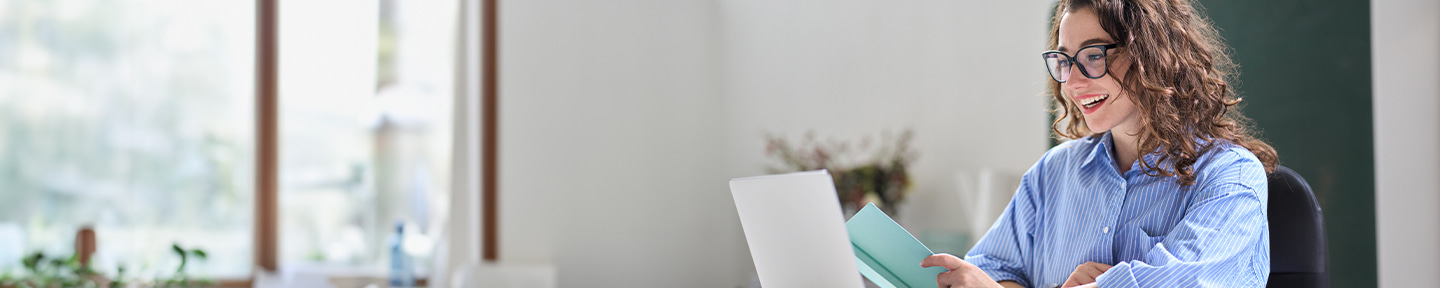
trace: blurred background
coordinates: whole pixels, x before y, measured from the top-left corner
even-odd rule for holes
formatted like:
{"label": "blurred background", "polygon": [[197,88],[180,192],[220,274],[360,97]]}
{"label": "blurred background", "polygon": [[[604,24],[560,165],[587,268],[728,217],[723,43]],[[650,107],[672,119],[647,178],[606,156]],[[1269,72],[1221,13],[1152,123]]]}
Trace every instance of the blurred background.
{"label": "blurred background", "polygon": [[[76,253],[76,231],[94,230],[94,270],[137,280],[176,278],[174,246],[206,251],[186,272],[229,287],[359,287],[385,283],[396,255],[407,258],[424,287],[755,287],[755,271],[725,181],[790,169],[773,144],[783,142],[803,152],[824,151],[834,168],[857,168],[894,145],[905,146],[903,198],[886,198],[901,224],[938,252],[964,253],[1000,212],[1025,171],[1054,143],[1042,61],[1054,1],[683,1],[277,0],[273,19],[253,1],[187,0],[7,0],[0,5],[0,282],[28,275],[22,259],[37,252],[62,259]],[[1440,4],[1430,0],[1200,1],[1241,67],[1238,89],[1246,102],[1243,110],[1288,165],[1309,180],[1326,212],[1332,287],[1397,287],[1440,283],[1440,126]],[[259,24],[277,25],[275,75],[258,72]],[[279,110],[272,114],[257,113],[258,81],[275,76]],[[264,217],[273,215],[276,249],[257,248]],[[278,120],[278,142],[258,141],[258,120]],[[279,150],[274,167],[259,165],[260,144]],[[256,183],[262,172],[280,177],[272,193]],[[497,89],[493,116],[482,109],[487,88]],[[498,58],[488,62],[483,43],[494,40]],[[483,211],[485,193],[494,193],[496,211]],[[485,141],[495,141],[496,158],[483,157]],[[270,211],[257,199],[268,194],[279,201]],[[498,34],[488,40],[482,31],[491,19]],[[256,262],[265,254],[278,259],[275,268]],[[495,231],[481,229],[486,219],[498,223]],[[487,255],[484,242],[493,240],[497,250]]]}

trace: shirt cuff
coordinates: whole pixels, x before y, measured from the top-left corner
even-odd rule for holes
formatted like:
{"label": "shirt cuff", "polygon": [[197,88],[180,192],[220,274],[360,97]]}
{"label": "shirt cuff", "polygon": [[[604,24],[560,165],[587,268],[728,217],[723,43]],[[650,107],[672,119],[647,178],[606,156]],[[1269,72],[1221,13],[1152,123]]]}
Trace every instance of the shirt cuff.
{"label": "shirt cuff", "polygon": [[1096,279],[1097,286],[1101,288],[1119,288],[1138,287],[1138,284],[1130,270],[1131,266],[1129,262],[1122,262],[1113,266],[1105,272],[1098,276]]}

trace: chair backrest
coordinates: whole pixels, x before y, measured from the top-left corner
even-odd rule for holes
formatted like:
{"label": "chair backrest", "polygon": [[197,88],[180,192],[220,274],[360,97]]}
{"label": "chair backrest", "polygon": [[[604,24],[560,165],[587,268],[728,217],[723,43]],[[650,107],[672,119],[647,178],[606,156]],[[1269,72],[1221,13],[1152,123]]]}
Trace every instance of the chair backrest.
{"label": "chair backrest", "polygon": [[1284,287],[1329,287],[1328,253],[1323,214],[1316,198],[1307,182],[1296,172],[1286,167],[1277,166],[1274,172],[1269,175],[1268,192],[1268,215],[1271,246],[1271,269],[1267,287],[1273,288]]}

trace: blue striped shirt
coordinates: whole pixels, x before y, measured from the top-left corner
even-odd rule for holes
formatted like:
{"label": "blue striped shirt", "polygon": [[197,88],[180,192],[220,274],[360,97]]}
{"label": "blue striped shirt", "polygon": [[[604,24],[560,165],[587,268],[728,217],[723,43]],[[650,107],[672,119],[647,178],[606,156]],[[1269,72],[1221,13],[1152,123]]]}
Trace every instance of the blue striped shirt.
{"label": "blue striped shirt", "polygon": [[[1124,174],[1117,170],[1110,133],[1065,142],[1051,149],[1026,173],[1008,206],[982,239],[963,257],[998,281],[1013,280],[1027,287],[1055,287],[1063,283],[1077,266],[1088,261],[1115,265],[1096,279],[1100,287],[1263,287],[1267,279],[1269,270],[1269,238],[1266,212],[1267,180],[1263,166],[1253,154],[1244,148],[1229,142],[1216,142],[1215,148],[1202,155],[1193,166],[1197,178],[1194,186],[1180,186],[1174,177],[1153,177],[1144,174],[1137,160]],[[1154,164],[1159,156],[1147,155],[1141,158]]]}

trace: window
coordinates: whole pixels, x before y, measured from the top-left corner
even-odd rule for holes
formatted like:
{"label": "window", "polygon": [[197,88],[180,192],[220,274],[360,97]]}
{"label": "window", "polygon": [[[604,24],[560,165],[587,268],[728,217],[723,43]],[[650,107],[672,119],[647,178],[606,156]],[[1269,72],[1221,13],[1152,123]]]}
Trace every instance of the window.
{"label": "window", "polygon": [[[124,0],[0,1],[0,138],[0,231],[0,272],[17,270],[21,255],[41,250],[52,256],[73,254],[73,235],[80,227],[94,227],[99,241],[93,267],[111,276],[122,265],[129,275],[167,275],[178,261],[169,252],[171,243],[208,250],[210,260],[188,264],[190,273],[218,279],[247,279],[254,263],[256,176],[256,2],[244,1]],[[425,270],[432,245],[447,222],[451,119],[457,3],[453,1],[399,1],[279,0],[279,194],[279,258],[285,267],[338,266],[380,271],[388,255],[384,245],[398,219],[408,224],[406,248]]]}
{"label": "window", "polygon": [[437,238],[449,207],[450,147],[457,1],[397,1],[310,0],[280,2],[279,71],[280,126],[279,257],[283,267],[336,266],[382,272],[389,255],[386,243],[398,220],[407,223],[406,247],[421,270],[428,268],[432,239]]}
{"label": "window", "polygon": [[69,255],[75,230],[83,226],[93,226],[99,239],[93,267],[110,275],[123,264],[131,275],[169,274],[178,260],[169,253],[171,243],[206,249],[211,259],[190,265],[192,274],[237,278],[248,276],[252,265],[252,240],[254,156],[255,3],[244,1],[131,0],[91,1],[20,0],[0,2],[0,138],[0,219],[0,269],[15,270],[22,254],[41,250],[51,255]]}

